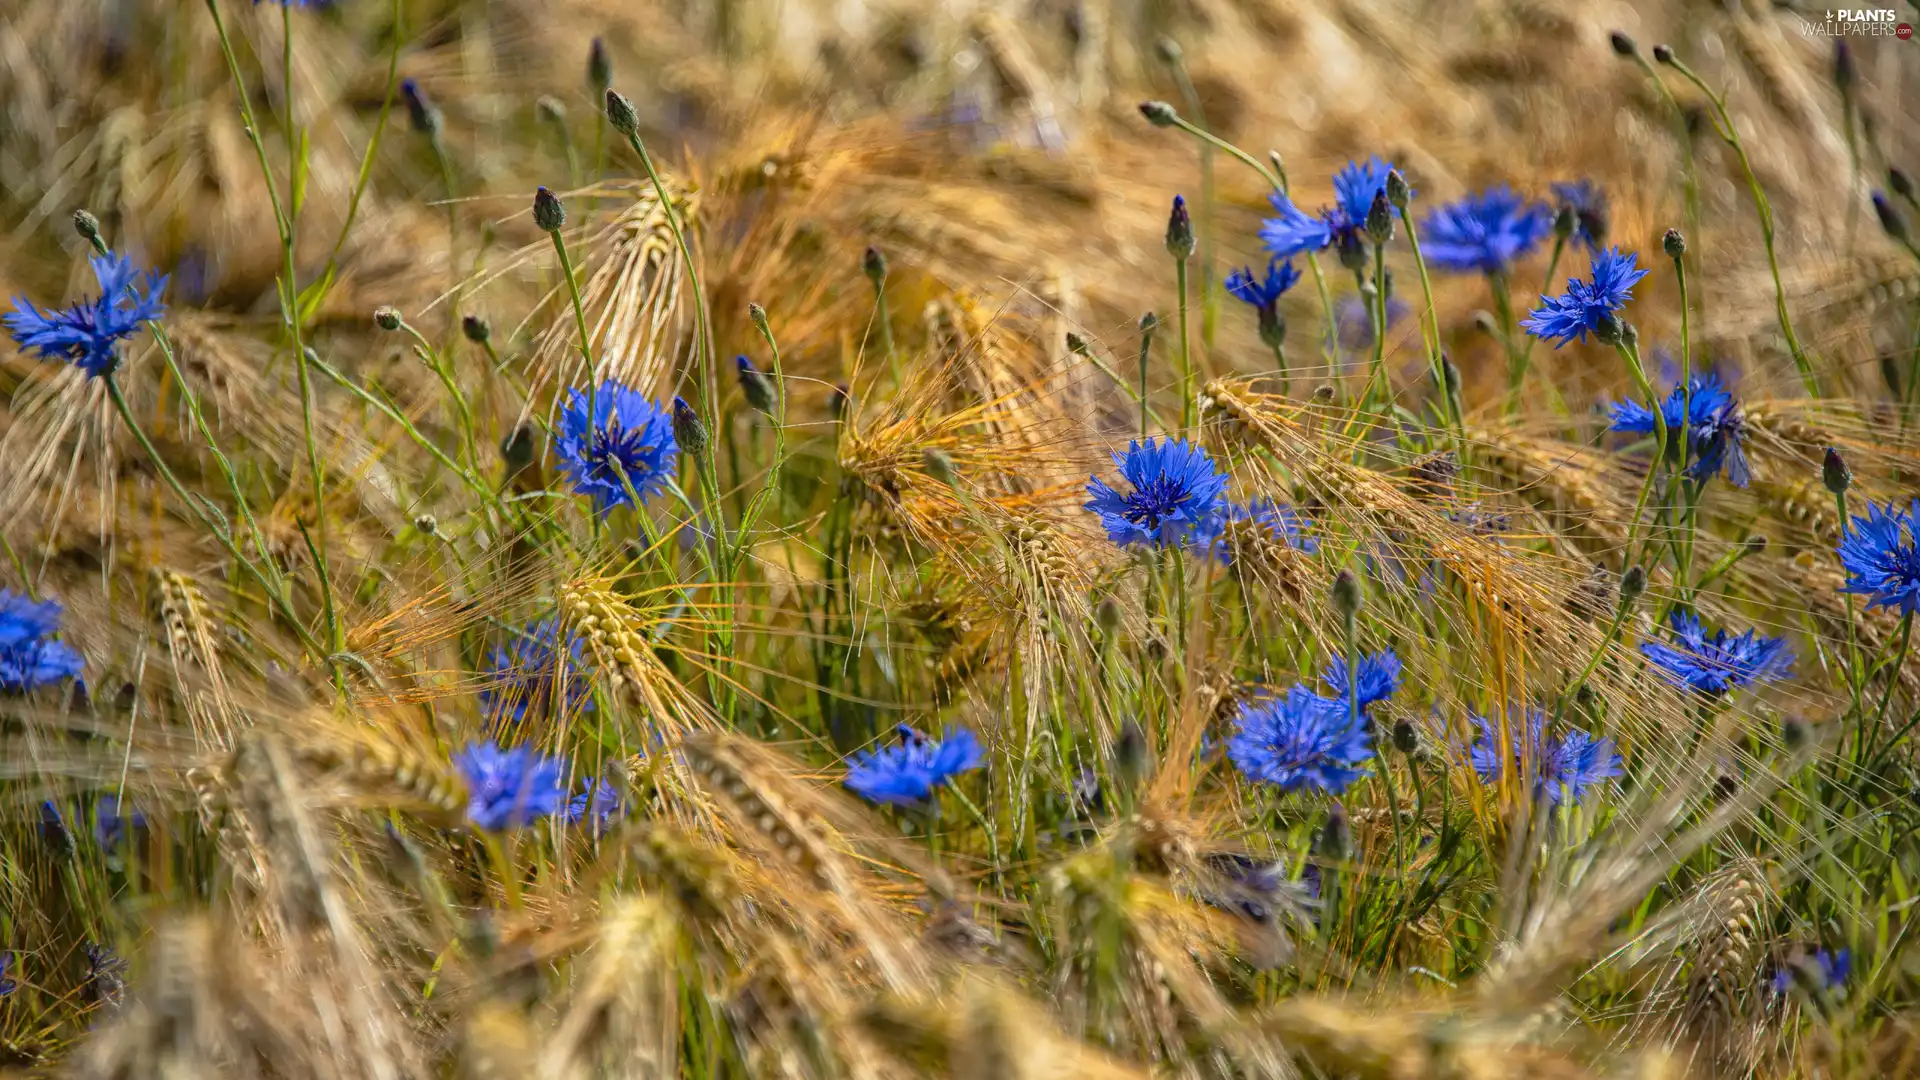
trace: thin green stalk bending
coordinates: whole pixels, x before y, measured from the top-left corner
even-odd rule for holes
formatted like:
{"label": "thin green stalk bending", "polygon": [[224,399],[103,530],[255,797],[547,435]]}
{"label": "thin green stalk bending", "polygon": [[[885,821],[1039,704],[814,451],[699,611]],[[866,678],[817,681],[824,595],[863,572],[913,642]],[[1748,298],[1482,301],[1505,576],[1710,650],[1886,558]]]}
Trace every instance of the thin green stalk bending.
{"label": "thin green stalk bending", "polygon": [[1668,62],[1706,96],[1711,106],[1716,132],[1736,153],[1755,204],[1770,273],[1774,286],[1777,318],[1804,386],[1810,396],[1820,397],[1819,387],[1813,366],[1802,347],[1792,326],[1776,250],[1774,218],[1770,203],[1753,169],[1750,159],[1727,110],[1723,98],[1713,92],[1696,73],[1676,57],[1669,57]]}
{"label": "thin green stalk bending", "polygon": [[327,264],[319,278],[320,282],[330,282],[338,268],[338,259],[355,221],[364,194],[369,184],[374,161],[386,129],[399,82],[398,69],[404,38],[402,27],[404,8],[403,0],[393,0],[390,13],[393,39],[383,99],[369,143],[363,155],[341,228],[332,247]]}

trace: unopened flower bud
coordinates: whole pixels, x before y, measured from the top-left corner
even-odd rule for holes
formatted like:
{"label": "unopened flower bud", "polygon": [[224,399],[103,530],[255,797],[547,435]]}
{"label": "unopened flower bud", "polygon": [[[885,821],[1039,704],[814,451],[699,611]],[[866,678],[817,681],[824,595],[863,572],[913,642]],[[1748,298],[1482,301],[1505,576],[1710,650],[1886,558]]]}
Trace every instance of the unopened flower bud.
{"label": "unopened flower bud", "polygon": [[462,332],[466,339],[475,344],[485,344],[490,340],[491,332],[490,323],[485,319],[477,315],[469,314],[462,317]]}
{"label": "unopened flower bud", "polygon": [[758,331],[766,333],[768,329],[768,320],[766,311],[762,306],[756,303],[749,303],[748,308],[749,319]]}
{"label": "unopened flower bud", "polygon": [[1674,64],[1675,56],[1671,46],[1664,44],[1657,44],[1651,49],[1655,60],[1663,64]]}
{"label": "unopened flower bud", "polygon": [[1162,35],[1155,41],[1155,53],[1160,62],[1169,66],[1179,64],[1183,58],[1183,51],[1178,42],[1169,36]]}
{"label": "unopened flower bud", "polygon": [[1496,339],[1502,336],[1492,314],[1484,310],[1476,310],[1472,317],[1473,326],[1479,332]]}
{"label": "unopened flower bud", "polygon": [[870,245],[865,248],[861,263],[863,274],[878,288],[886,279],[888,268],[886,258],[878,247]]}
{"label": "unopened flower bud", "polygon": [[1836,86],[1844,93],[1849,92],[1856,81],[1857,71],[1850,47],[1844,38],[1836,38],[1833,68],[1833,76]]}
{"label": "unopened flower bud", "polygon": [[1901,168],[1895,166],[1888,169],[1888,188],[1901,198],[1911,200],[1915,198],[1915,188],[1911,177]]}
{"label": "unopened flower bud", "polygon": [[597,36],[591,42],[589,53],[587,73],[590,87],[597,95],[603,93],[611,86],[613,77],[611,58],[603,39]]}
{"label": "unopened flower bud", "polygon": [[1442,355],[1442,375],[1445,382],[1445,391],[1449,397],[1457,397],[1461,389],[1461,378],[1459,369],[1451,357]]}
{"label": "unopened flower bud", "polygon": [[1630,322],[1621,322],[1621,342],[1631,351],[1637,352],[1639,343],[1639,334],[1636,325]]}
{"label": "unopened flower bud", "polygon": [[1384,189],[1375,192],[1373,199],[1365,218],[1365,231],[1376,245],[1384,245],[1393,238],[1393,212]]}
{"label": "unopened flower bud", "polygon": [[533,218],[536,226],[543,231],[551,233],[559,231],[566,224],[566,215],[564,207],[558,197],[546,187],[538,187],[533,204]]}
{"label": "unopened flower bud", "polygon": [[1392,740],[1395,747],[1405,754],[1412,754],[1418,747],[1418,731],[1410,720],[1403,718],[1396,721],[1392,729]]}
{"label": "unopened flower bud", "polygon": [[681,397],[675,396],[672,407],[672,426],[676,442],[683,451],[697,457],[705,451],[708,440],[708,433],[705,425],[693,407]]}
{"label": "unopened flower bud", "polygon": [[1151,762],[1149,741],[1146,733],[1137,720],[1129,718],[1122,722],[1114,748],[1114,764],[1116,777],[1124,787],[1130,790],[1147,776]]}
{"label": "unopened flower bud", "polygon": [[1165,237],[1166,249],[1175,259],[1184,261],[1193,255],[1196,245],[1191,219],[1183,196],[1177,194],[1173,200]]}
{"label": "unopened flower bud", "polygon": [[1153,100],[1140,103],[1138,107],[1139,111],[1148,122],[1157,127],[1172,127],[1178,120],[1177,112],[1168,102]]}
{"label": "unopened flower bud", "polygon": [[415,529],[424,535],[431,536],[436,535],[438,531],[438,525],[437,518],[431,514],[420,514],[413,520]]}
{"label": "unopened flower bud", "polygon": [[1330,590],[1331,601],[1336,611],[1345,619],[1351,620],[1357,615],[1363,604],[1363,596],[1361,584],[1351,570],[1342,569],[1336,576]]}
{"label": "unopened flower bud", "polygon": [[1111,596],[1104,596],[1096,606],[1094,612],[1096,624],[1104,635],[1110,639],[1120,625],[1122,613],[1119,603]]}
{"label": "unopened flower bud", "polygon": [[1068,331],[1065,335],[1065,345],[1070,353],[1082,356],[1091,356],[1090,347],[1085,337],[1074,331]]}
{"label": "unopened flower bud", "polygon": [[1385,192],[1388,200],[1392,206],[1404,211],[1411,196],[1411,189],[1404,177],[1397,168],[1389,171],[1385,186]]}
{"label": "unopened flower bud", "polygon": [[1796,716],[1787,716],[1782,721],[1781,732],[1783,744],[1789,752],[1798,752],[1811,741],[1811,728],[1805,720]]}
{"label": "unopened flower bud", "polygon": [[775,401],[775,394],[771,381],[766,374],[756,369],[748,357],[742,355],[735,357],[739,380],[743,394],[749,406],[759,411],[771,414]]}
{"label": "unopened flower bud", "polygon": [[1822,480],[1825,487],[1834,495],[1844,495],[1851,487],[1853,478],[1850,469],[1841,453],[1835,447],[1827,447],[1823,453]]}
{"label": "unopened flower bud", "polygon": [[437,137],[443,125],[442,114],[415,80],[409,78],[402,81],[401,87],[413,131],[432,137]]}
{"label": "unopened flower bud", "polygon": [[937,447],[927,447],[922,450],[922,460],[923,470],[931,477],[950,488],[958,486],[958,478],[954,462],[947,452]]}
{"label": "unopened flower bud", "polygon": [[1351,829],[1347,813],[1338,801],[1329,804],[1328,813],[1317,838],[1315,846],[1316,851],[1321,857],[1332,860],[1345,860],[1351,852]]}
{"label": "unopened flower bud", "polygon": [[1627,568],[1621,576],[1618,591],[1620,605],[1623,610],[1630,609],[1646,589],[1647,579],[1645,570],[1640,565],[1634,565]]}
{"label": "unopened flower bud", "polygon": [[1138,321],[1138,327],[1143,334],[1151,334],[1159,327],[1159,321],[1153,311],[1144,312]]}
{"label": "unopened flower bud", "polygon": [[1871,196],[1875,211],[1883,230],[1895,241],[1905,243],[1909,238],[1909,231],[1905,221],[1883,193],[1876,192]]}
{"label": "unopened flower bud", "polygon": [[373,317],[377,326],[383,330],[390,331],[397,331],[403,324],[403,320],[399,310],[389,306],[383,306],[375,309]]}
{"label": "unopened flower bud", "polygon": [[1662,239],[1662,246],[1664,251],[1670,258],[1677,259],[1681,258],[1686,250],[1686,243],[1683,234],[1677,229],[1669,228],[1664,233]]}
{"label": "unopened flower bud", "polygon": [[536,116],[543,122],[558,126],[564,124],[566,115],[566,109],[563,103],[550,95],[543,95],[536,100]]}
{"label": "unopened flower bud", "polygon": [[1331,384],[1321,384],[1312,391],[1310,399],[1313,403],[1322,405],[1330,403],[1334,399],[1335,389]]}
{"label": "unopened flower bud", "polygon": [[79,236],[91,243],[97,240],[100,236],[100,224],[97,218],[92,213],[85,209],[76,209],[73,214],[72,219],[73,227]]}
{"label": "unopened flower bud", "polygon": [[1768,538],[1763,534],[1756,534],[1748,536],[1743,543],[1743,556],[1748,557],[1763,554],[1766,550],[1769,544]]}
{"label": "unopened flower bud", "polygon": [[1609,38],[1610,44],[1614,52],[1622,58],[1630,58],[1637,54],[1637,45],[1632,38],[1622,31],[1616,30],[1610,33]]}
{"label": "unopened flower bud", "polygon": [[604,94],[606,115],[612,127],[621,134],[631,137],[637,133],[638,121],[637,114],[631,101],[615,90],[609,89]]}

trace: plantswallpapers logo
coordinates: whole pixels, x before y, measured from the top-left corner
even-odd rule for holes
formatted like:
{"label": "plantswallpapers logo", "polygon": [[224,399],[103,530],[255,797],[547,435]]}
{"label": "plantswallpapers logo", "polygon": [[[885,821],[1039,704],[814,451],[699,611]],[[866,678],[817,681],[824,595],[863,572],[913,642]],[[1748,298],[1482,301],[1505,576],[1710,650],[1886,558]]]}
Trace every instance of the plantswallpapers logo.
{"label": "plantswallpapers logo", "polygon": [[1825,10],[1824,20],[1802,19],[1803,35],[1827,37],[1853,36],[1896,37],[1904,41],[1912,36],[1912,27],[1896,21],[1896,11],[1891,8],[1839,8]]}

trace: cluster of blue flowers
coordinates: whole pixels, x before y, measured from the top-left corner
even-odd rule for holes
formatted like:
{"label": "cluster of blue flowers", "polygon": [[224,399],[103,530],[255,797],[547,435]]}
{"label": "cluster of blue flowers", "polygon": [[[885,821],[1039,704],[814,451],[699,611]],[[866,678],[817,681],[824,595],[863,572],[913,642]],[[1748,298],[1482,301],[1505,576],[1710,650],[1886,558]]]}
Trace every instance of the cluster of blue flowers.
{"label": "cluster of blue flowers", "polygon": [[83,668],[83,658],[70,645],[51,637],[58,631],[62,608],[53,600],[36,602],[5,589],[0,589],[0,692],[20,694],[79,677]]}
{"label": "cluster of blue flowers", "polygon": [[957,729],[936,740],[903,723],[895,729],[899,742],[859,753],[849,760],[845,786],[872,802],[901,806],[918,806],[928,802],[936,789],[961,773],[980,768],[985,764],[984,751],[975,735],[967,729]]}
{"label": "cluster of blue flowers", "polygon": [[527,746],[503,748],[493,740],[471,743],[453,755],[452,764],[467,786],[469,797],[466,816],[475,827],[493,833],[521,828],[547,817],[562,813],[567,824],[587,823],[597,832],[623,810],[618,792],[604,779],[587,781],[578,794],[567,787],[568,764],[564,759],[543,755]]}
{"label": "cluster of blue flowers", "polygon": [[571,390],[553,446],[577,493],[592,496],[603,513],[637,498],[643,502],[666,488],[676,473],[678,448],[670,414],[638,391],[614,380],[603,381],[592,395],[577,387]]}
{"label": "cluster of blue flowers", "polygon": [[[495,722],[523,722],[530,710],[537,713],[553,706],[556,687],[561,678],[561,628],[557,619],[549,617],[516,632],[508,643],[494,646],[489,655],[489,686],[479,694],[484,713]],[[583,705],[591,688],[580,672],[584,640],[576,634],[568,634],[564,652],[566,673],[563,712],[570,712]]]}
{"label": "cluster of blue flowers", "polygon": [[1621,760],[1608,738],[1596,738],[1576,727],[1558,739],[1548,736],[1544,711],[1528,709],[1523,718],[1509,710],[1510,737],[1507,746],[1502,746],[1495,723],[1476,714],[1472,717],[1481,737],[1469,751],[1469,762],[1484,781],[1495,783],[1504,774],[1509,758],[1533,776],[1534,798],[1546,798],[1551,805],[1580,801],[1587,790],[1603,780],[1621,775]]}
{"label": "cluster of blue flowers", "polygon": [[[1684,472],[1699,484],[1725,470],[1730,483],[1744,489],[1751,480],[1751,470],[1744,451],[1745,421],[1740,405],[1715,373],[1693,378],[1686,387],[1676,386],[1660,407],[1672,448],[1677,448],[1684,436],[1691,462]],[[1632,400],[1613,406],[1612,427],[1615,431],[1650,434],[1656,430],[1651,407]]]}
{"label": "cluster of blue flowers", "polygon": [[1337,795],[1366,773],[1363,764],[1373,756],[1369,709],[1398,691],[1402,664],[1392,649],[1361,657],[1351,676],[1345,659],[1334,659],[1322,677],[1334,695],[1325,697],[1308,686],[1296,684],[1283,695],[1245,705],[1240,710],[1227,747],[1228,756],[1250,781],[1272,784],[1285,792],[1313,788]]}
{"label": "cluster of blue flowers", "polygon": [[21,348],[51,360],[71,362],[92,378],[110,374],[120,363],[120,344],[137,333],[145,323],[161,319],[166,309],[160,299],[168,277],[149,271],[143,279],[129,258],[118,253],[92,257],[91,266],[102,293],[97,297],[60,310],[44,311],[25,298],[15,298],[15,310],[0,317]]}
{"label": "cluster of blue flowers", "polygon": [[[1832,995],[1842,989],[1851,974],[1851,950],[1843,948],[1833,952],[1823,948],[1818,950],[1797,967],[1816,992]],[[1775,971],[1770,983],[1774,994],[1785,994],[1794,982],[1795,966],[1783,965]]]}

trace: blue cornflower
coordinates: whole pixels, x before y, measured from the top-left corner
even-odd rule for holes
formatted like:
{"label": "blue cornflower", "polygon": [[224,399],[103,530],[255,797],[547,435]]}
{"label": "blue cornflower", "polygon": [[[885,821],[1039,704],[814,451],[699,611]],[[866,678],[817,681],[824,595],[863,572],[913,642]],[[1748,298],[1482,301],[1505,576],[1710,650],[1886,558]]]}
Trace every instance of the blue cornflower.
{"label": "blue cornflower", "polygon": [[1290,261],[1283,262],[1278,257],[1270,259],[1264,278],[1256,280],[1250,267],[1244,267],[1230,272],[1223,281],[1225,289],[1233,296],[1254,308],[1257,314],[1259,331],[1262,341],[1276,348],[1284,339],[1285,325],[1279,314],[1277,306],[1280,297],[1298,281],[1299,275]]}
{"label": "blue cornflower", "polygon": [[578,493],[592,495],[603,512],[630,501],[636,495],[642,502],[663,489],[675,473],[678,449],[669,412],[655,405],[638,391],[613,380],[602,382],[593,396],[593,417],[588,416],[589,395],[580,388],[572,388],[554,446]]}
{"label": "blue cornflower", "polygon": [[18,694],[79,676],[83,668],[83,659],[70,645],[47,637],[58,629],[62,606],[51,600],[36,603],[9,590],[0,589],[0,691]]}
{"label": "blue cornflower", "polygon": [[[1527,710],[1523,722],[1509,710],[1511,758],[1534,775],[1534,797],[1545,797],[1554,806],[1566,801],[1579,802],[1587,789],[1605,779],[1622,775],[1621,760],[1607,737],[1596,738],[1576,727],[1557,740],[1549,737],[1545,732],[1546,716],[1540,709]],[[1481,737],[1469,751],[1470,762],[1482,779],[1490,783],[1497,781],[1504,771],[1509,755],[1499,744],[1497,729],[1493,721],[1475,714],[1473,718]]]}
{"label": "blue cornflower", "polygon": [[103,294],[97,298],[62,309],[44,312],[25,298],[15,298],[15,311],[0,316],[20,347],[52,360],[70,361],[90,376],[99,377],[113,371],[119,363],[119,343],[137,333],[145,322],[162,319],[165,309],[159,298],[168,278],[150,270],[142,284],[130,258],[120,254],[94,256],[90,263]]}
{"label": "blue cornflower", "polygon": [[1193,535],[1193,545],[1224,563],[1232,563],[1232,552],[1226,536],[1227,526],[1234,522],[1252,522],[1266,530],[1274,539],[1295,550],[1308,554],[1318,552],[1318,540],[1303,534],[1309,523],[1292,507],[1263,496],[1250,500],[1243,506],[1223,499],[1214,515],[1204,524],[1196,528]]}
{"label": "blue cornflower", "polygon": [[1896,608],[1904,615],[1912,615],[1920,605],[1920,526],[1916,526],[1916,516],[1920,514],[1920,499],[1906,509],[1869,503],[1867,517],[1854,517],[1837,550],[1848,580],[1840,591],[1869,596],[1868,606]]}
{"label": "blue cornflower", "polygon": [[1609,230],[1608,204],[1604,192],[1590,180],[1583,179],[1578,181],[1552,184],[1551,190],[1558,204],[1571,209],[1574,215],[1574,232],[1569,236],[1570,241],[1584,245],[1591,254],[1597,254],[1605,241]]}
{"label": "blue cornflower", "polygon": [[1131,443],[1125,455],[1114,455],[1115,463],[1134,491],[1124,496],[1096,476],[1089,479],[1087,490],[1092,499],[1084,508],[1098,513],[1111,541],[1124,547],[1137,542],[1156,547],[1181,546],[1209,527],[1227,480],[1204,450],[1183,440],[1149,440]]}
{"label": "blue cornflower", "polygon": [[1669,618],[1677,646],[1659,642],[1642,642],[1641,651],[1663,676],[1676,685],[1716,696],[1737,688],[1791,676],[1794,655],[1784,638],[1761,638],[1751,629],[1735,638],[1720,628],[1709,641],[1700,619],[1689,613],[1675,610]]}
{"label": "blue cornflower", "polygon": [[1648,271],[1637,268],[1637,257],[1632,253],[1623,253],[1616,248],[1610,248],[1593,255],[1591,280],[1569,279],[1566,294],[1559,296],[1541,295],[1541,307],[1534,310],[1521,325],[1535,336],[1556,342],[1556,349],[1574,340],[1585,341],[1588,333],[1597,330],[1603,321],[1616,315],[1631,298],[1631,289]]}
{"label": "blue cornflower", "polygon": [[[1358,706],[1364,716],[1369,706],[1390,697],[1399,687],[1401,679],[1401,661],[1391,648],[1379,653],[1361,656],[1358,661],[1355,685]],[[1331,659],[1323,675],[1323,679],[1333,691],[1333,698],[1344,710],[1348,702],[1348,665],[1345,658],[1337,656]]]}
{"label": "blue cornflower", "polygon": [[520,827],[558,812],[569,803],[569,795],[564,778],[567,769],[561,760],[542,756],[526,745],[503,750],[495,741],[473,742],[454,755],[451,761],[469,789],[468,820],[481,829],[495,832]]}
{"label": "blue cornflower", "polygon": [[[515,632],[510,643],[495,646],[488,655],[490,686],[479,694],[481,706],[491,720],[522,722],[531,709],[537,713],[552,706],[556,680],[561,678],[559,650],[560,626],[556,619],[548,617]],[[581,676],[583,640],[578,634],[568,634],[566,646],[566,712],[582,704],[589,691],[588,681]]]}
{"label": "blue cornflower", "polygon": [[[1851,968],[1850,950],[1845,948],[1835,951],[1819,950],[1798,965],[1807,978],[1815,984],[1812,988],[1817,991],[1831,994],[1841,989],[1850,976]],[[1794,965],[1784,965],[1775,971],[1771,984],[1775,994],[1784,994],[1793,983]]]}
{"label": "blue cornflower", "polygon": [[1285,792],[1311,787],[1338,794],[1365,773],[1359,766],[1374,755],[1362,719],[1350,715],[1342,703],[1329,700],[1298,684],[1284,696],[1242,706],[1228,744],[1228,756],[1249,780],[1277,785]]}
{"label": "blue cornflower", "polygon": [[1302,212],[1286,194],[1274,193],[1269,198],[1279,216],[1263,220],[1260,238],[1273,256],[1283,259],[1306,252],[1334,246],[1344,251],[1363,250],[1365,218],[1377,194],[1384,190],[1392,165],[1375,156],[1364,163],[1350,162],[1336,174],[1333,181],[1336,195],[1335,205],[1321,210],[1317,216]]}
{"label": "blue cornflower", "polygon": [[1490,275],[1504,274],[1511,263],[1527,253],[1552,230],[1552,213],[1544,203],[1523,198],[1503,184],[1430,211],[1421,226],[1421,250],[1426,262],[1450,272],[1479,272]]}
{"label": "blue cornflower", "polygon": [[905,806],[927,803],[936,788],[960,773],[984,766],[985,754],[975,735],[967,729],[955,729],[936,741],[903,723],[896,728],[900,742],[876,750],[860,752],[849,760],[845,786],[872,802]]}
{"label": "blue cornflower", "polygon": [[582,790],[568,801],[565,819],[571,825],[586,823],[590,831],[596,835],[604,831],[608,824],[624,811],[623,802],[617,789],[605,777],[583,783]]}
{"label": "blue cornflower", "polygon": [[[1752,479],[1743,444],[1746,432],[1741,407],[1716,374],[1692,378],[1688,391],[1677,385],[1661,407],[1670,441],[1676,444],[1685,430],[1692,461],[1685,473],[1699,483],[1719,474],[1724,463],[1730,484],[1744,489]],[[1651,433],[1656,429],[1650,407],[1631,400],[1612,407],[1613,431]]]}
{"label": "blue cornflower", "polygon": [[141,812],[135,808],[131,813],[124,813],[121,799],[111,792],[99,796],[96,801],[94,815],[94,835],[101,848],[109,852],[116,850],[128,837],[133,830],[141,829],[146,826],[146,820]]}

